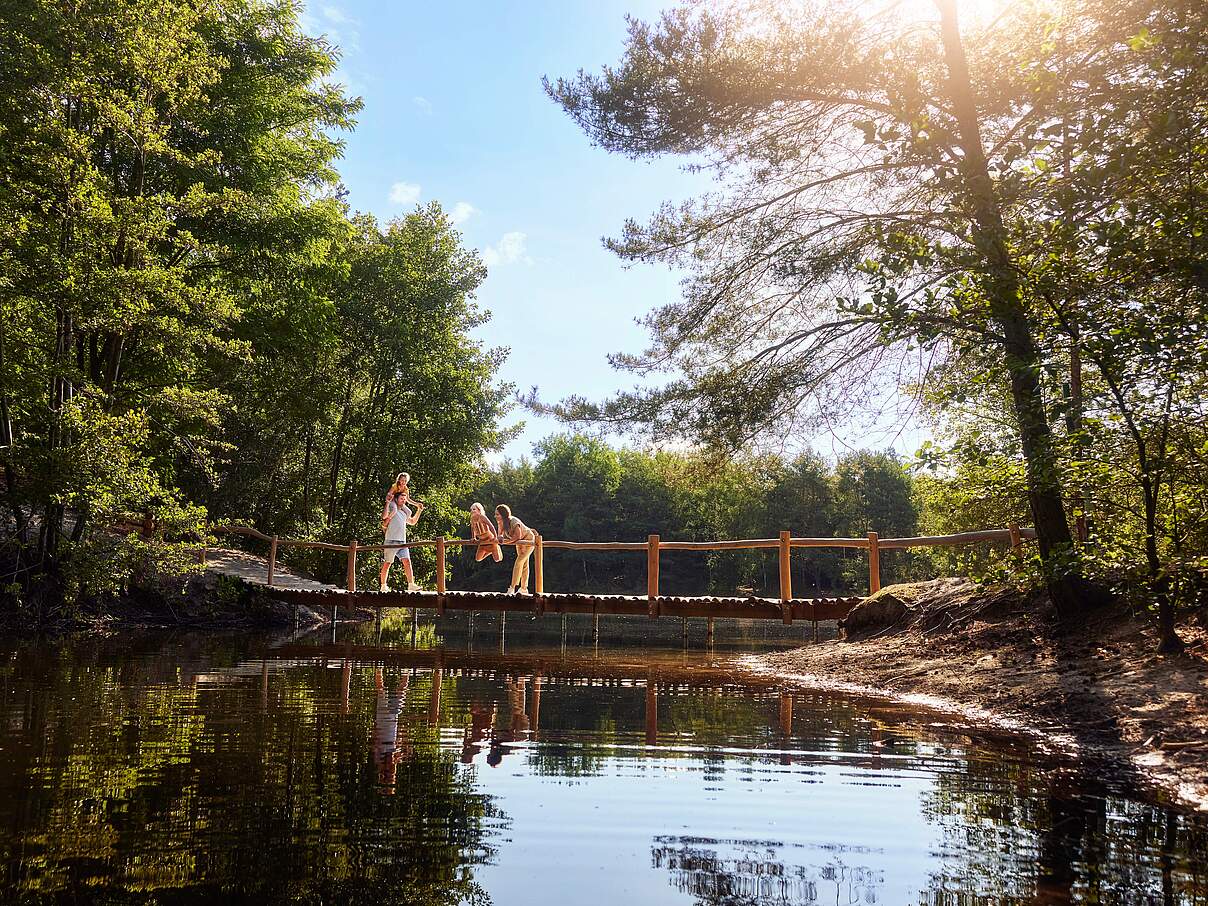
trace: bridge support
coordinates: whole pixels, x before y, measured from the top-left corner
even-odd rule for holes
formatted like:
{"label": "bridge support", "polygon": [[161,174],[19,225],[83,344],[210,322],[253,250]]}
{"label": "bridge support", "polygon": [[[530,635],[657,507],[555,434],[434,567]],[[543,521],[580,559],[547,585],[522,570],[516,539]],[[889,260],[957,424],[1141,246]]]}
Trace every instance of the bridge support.
{"label": "bridge support", "polygon": [[267,564],[267,571],[266,584],[271,587],[274,583],[278,545],[278,535],[273,535],[270,542],[268,559]]}
{"label": "bridge support", "polygon": [[[791,532],[782,530],[779,535],[779,570],[780,600],[785,603],[790,602],[792,598],[791,567]],[[790,616],[785,622],[791,622]]]}
{"label": "bridge support", "polygon": [[439,597],[438,602],[438,613],[443,613],[443,597],[446,591],[446,539],[443,535],[436,539],[436,568],[435,579],[436,591]]}
{"label": "bridge support", "polygon": [[533,565],[534,595],[539,598],[544,595],[543,572],[543,537],[539,534],[535,534],[535,540],[534,561]]}
{"label": "bridge support", "polygon": [[658,597],[659,593],[659,554],[660,536],[652,533],[648,538],[647,554],[648,582],[647,596],[648,600],[648,611],[651,619],[656,619],[659,615]]}
{"label": "bridge support", "polygon": [[870,595],[878,592],[881,588],[879,546],[879,537],[877,532],[871,531],[868,534],[869,560],[869,579]]}

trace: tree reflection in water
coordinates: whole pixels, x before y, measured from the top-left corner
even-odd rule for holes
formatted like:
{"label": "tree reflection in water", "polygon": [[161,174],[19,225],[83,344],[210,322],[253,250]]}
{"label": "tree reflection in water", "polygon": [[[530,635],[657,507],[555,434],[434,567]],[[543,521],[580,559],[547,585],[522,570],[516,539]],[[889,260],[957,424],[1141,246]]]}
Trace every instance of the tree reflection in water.
{"label": "tree reflection in water", "polygon": [[1009,741],[978,742],[887,705],[824,692],[783,690],[770,678],[742,680],[726,665],[667,658],[409,648],[295,645],[247,656],[249,641],[133,636],[120,642],[26,643],[0,657],[4,734],[0,738],[0,902],[20,902],[449,904],[601,902],[673,900],[710,906],[794,906],[813,903],[1207,903],[1205,822],[1111,790],[1087,771],[1056,765]]}
{"label": "tree reflection in water", "polygon": [[242,903],[454,904],[490,902],[474,878],[474,867],[495,856],[486,831],[503,818],[455,756],[439,745],[439,728],[408,713],[415,701],[427,702],[432,674],[414,680],[401,672],[327,668],[321,663],[284,670],[256,665],[242,674],[219,652],[182,651],[149,660],[115,646],[75,644],[19,648],[0,669],[5,693],[5,732],[0,758],[0,902]]}

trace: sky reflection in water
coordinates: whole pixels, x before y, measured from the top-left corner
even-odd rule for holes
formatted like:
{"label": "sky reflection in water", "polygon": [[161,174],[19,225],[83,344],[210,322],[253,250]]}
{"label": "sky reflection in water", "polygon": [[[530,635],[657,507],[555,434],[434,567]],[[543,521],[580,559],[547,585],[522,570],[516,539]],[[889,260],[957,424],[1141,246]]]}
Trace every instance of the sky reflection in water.
{"label": "sky reflection in water", "polygon": [[977,742],[886,704],[740,681],[723,654],[624,645],[651,631],[638,620],[597,651],[590,644],[590,618],[573,623],[563,648],[555,617],[546,628],[513,617],[502,654],[497,623],[480,620],[472,639],[463,625],[419,628],[413,650],[407,623],[388,625],[379,644],[370,626],[343,629],[337,643],[308,637],[289,643],[210,636],[136,636],[120,640],[15,644],[2,652],[3,735],[0,739],[0,902],[200,902],[611,904],[997,903],[1040,902],[1208,903],[1206,824],[1104,787],[1093,771],[1057,767],[1016,744]]}

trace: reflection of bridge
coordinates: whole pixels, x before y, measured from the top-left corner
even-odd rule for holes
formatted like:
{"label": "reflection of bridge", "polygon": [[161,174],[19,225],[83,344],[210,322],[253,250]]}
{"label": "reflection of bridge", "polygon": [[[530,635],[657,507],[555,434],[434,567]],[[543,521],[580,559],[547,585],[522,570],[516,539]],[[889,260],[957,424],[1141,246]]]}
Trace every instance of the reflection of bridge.
{"label": "reflection of bridge", "polygon": [[[481,727],[481,715],[473,715],[466,746],[490,739],[492,747],[538,739],[543,730],[541,708],[543,695],[568,686],[626,686],[643,690],[642,726],[645,746],[660,746],[659,699],[704,691],[735,690],[776,695],[777,707],[774,725],[785,748],[764,750],[760,753],[785,765],[797,762],[835,762],[877,769],[907,756],[882,752],[876,740],[871,751],[798,751],[788,747],[794,724],[794,702],[804,699],[807,713],[818,708],[808,700],[819,693],[787,686],[783,678],[752,672],[732,663],[676,664],[668,660],[650,659],[647,652],[612,651],[608,656],[534,651],[504,654],[443,648],[400,648],[340,643],[331,645],[289,644],[264,652],[268,659],[222,669],[222,674],[247,678],[259,675],[262,697],[267,701],[270,665],[286,668],[318,664],[341,667],[341,711],[348,713],[353,668],[369,668],[427,672],[431,674],[427,719],[431,725],[441,724],[443,679],[449,676],[506,680],[512,724],[506,734],[500,735],[494,717]],[[900,722],[902,711],[916,712],[920,706],[903,704],[873,696],[867,698],[849,691],[839,694],[844,701],[858,701],[874,739]],[[910,755],[917,764],[947,765],[948,755]],[[665,716],[662,745],[669,744]],[[999,733],[988,727],[982,731],[997,738]],[[1004,745],[1015,738],[1003,733]]]}
{"label": "reflection of bridge", "polygon": [[[814,622],[844,618],[860,598],[794,598],[792,589],[791,556],[793,548],[855,548],[869,551],[869,593],[880,590],[880,554],[881,550],[1007,542],[1018,555],[1024,539],[1035,537],[1033,531],[1013,525],[1008,528],[929,537],[880,538],[875,531],[862,538],[795,538],[785,530],[778,538],[704,542],[662,541],[658,535],[650,535],[646,542],[578,542],[547,540],[538,534],[532,546],[533,596],[471,591],[452,591],[446,588],[447,550],[462,546],[478,546],[478,540],[440,538],[397,545],[360,546],[355,540],[346,545],[283,539],[245,527],[219,527],[212,531],[258,538],[270,544],[262,572],[247,565],[259,559],[222,551],[210,567],[271,589],[273,595],[291,603],[322,606],[401,607],[434,609],[439,616],[447,610],[480,611],[520,611],[541,614],[599,614],[687,617],[781,620],[788,625],[798,619]],[[667,551],[776,550],[779,558],[779,597],[662,596],[659,587],[660,557]],[[546,549],[643,552],[646,560],[647,590],[646,596],[548,593],[544,586],[544,556]],[[435,551],[435,592],[366,592],[357,590],[357,556],[364,551],[379,552],[400,547],[431,548]],[[304,580],[277,570],[277,553],[282,545],[345,552],[347,560],[345,589]]]}
{"label": "reflection of bridge", "polygon": [[541,731],[541,694],[551,686],[631,683],[644,685],[644,715],[645,745],[654,746],[658,740],[658,699],[660,692],[689,689],[716,689],[734,685],[762,691],[779,690],[779,729],[785,738],[792,730],[793,698],[781,681],[715,665],[680,665],[634,660],[569,655],[519,654],[493,654],[437,648],[411,649],[341,644],[316,649],[314,645],[293,644],[272,649],[258,665],[247,663],[206,675],[207,683],[259,675],[262,699],[268,703],[269,663],[292,667],[316,663],[341,665],[341,712],[348,712],[352,667],[391,667],[432,672],[427,721],[434,725],[440,724],[443,678],[447,675],[490,677],[504,676],[508,681],[512,728],[507,738],[496,736],[493,714],[487,727],[478,727],[478,717],[472,714],[474,731],[466,744],[473,745],[486,739],[486,729],[491,730],[492,745],[520,742]]}

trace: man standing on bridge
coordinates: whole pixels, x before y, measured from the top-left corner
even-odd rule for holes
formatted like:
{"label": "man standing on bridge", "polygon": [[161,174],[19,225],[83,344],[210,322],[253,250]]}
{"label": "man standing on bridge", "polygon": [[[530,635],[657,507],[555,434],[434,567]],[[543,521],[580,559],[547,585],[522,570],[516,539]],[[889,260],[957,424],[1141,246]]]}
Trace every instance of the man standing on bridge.
{"label": "man standing on bridge", "polygon": [[408,505],[411,500],[408,493],[409,473],[403,472],[398,475],[387,496],[382,519],[382,525],[385,537],[384,561],[380,571],[380,589],[385,592],[389,592],[388,579],[389,571],[396,558],[402,561],[408,592],[415,592],[423,590],[415,583],[409,547],[395,545],[405,545],[407,541],[407,527],[416,525],[425,506],[421,501],[415,501],[417,509],[414,513]]}

